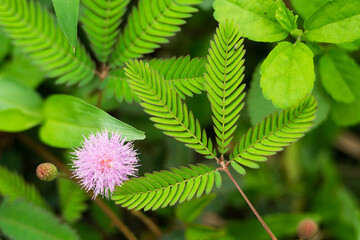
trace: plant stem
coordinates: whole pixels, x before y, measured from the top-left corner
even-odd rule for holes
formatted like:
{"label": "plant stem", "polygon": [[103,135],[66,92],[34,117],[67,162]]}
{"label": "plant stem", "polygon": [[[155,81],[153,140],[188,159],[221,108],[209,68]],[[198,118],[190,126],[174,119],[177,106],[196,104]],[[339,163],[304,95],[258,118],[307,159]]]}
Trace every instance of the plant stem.
{"label": "plant stem", "polygon": [[277,239],[266,224],[263,220],[259,213],[257,212],[255,208],[251,203],[236,181],[231,174],[227,167],[227,166],[222,165],[224,166],[222,169],[229,177],[237,188],[240,193],[251,209],[262,225],[271,238],[273,240],[277,240]]}
{"label": "plant stem", "polygon": [[[22,143],[42,157],[43,159],[52,163],[58,167],[69,179],[75,181],[75,179],[71,178],[72,172],[55,156],[43,146],[32,139],[25,135],[20,133],[15,135]],[[119,219],[117,215],[113,213],[111,209],[99,198],[95,198],[95,202],[102,210],[112,221],[117,228],[129,239],[132,240],[136,239],[135,235],[131,232],[123,222]],[[135,210],[130,212],[137,217],[142,221],[143,221],[146,226],[148,226],[151,231],[153,231],[156,236],[158,236],[158,234],[162,235],[161,231],[153,221],[145,216],[141,216],[141,214],[134,214]],[[87,192],[91,198],[93,194],[90,192]]]}
{"label": "plant stem", "polygon": [[141,219],[144,224],[150,229],[151,229],[154,234],[155,234],[157,238],[160,238],[162,236],[162,232],[156,224],[154,224],[154,222],[142,212],[141,211],[131,210],[131,213],[136,216],[140,219]]}

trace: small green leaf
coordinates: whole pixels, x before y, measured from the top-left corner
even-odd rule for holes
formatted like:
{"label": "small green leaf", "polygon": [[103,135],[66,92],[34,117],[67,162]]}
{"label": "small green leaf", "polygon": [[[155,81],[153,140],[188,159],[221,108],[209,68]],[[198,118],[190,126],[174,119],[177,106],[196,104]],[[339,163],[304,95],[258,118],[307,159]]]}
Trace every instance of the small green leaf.
{"label": "small green leaf", "polygon": [[234,170],[238,172],[240,175],[244,175],[246,174],[246,170],[239,164],[234,161],[231,161],[230,163]]}
{"label": "small green leaf", "polygon": [[220,171],[215,171],[215,184],[218,189],[220,188],[222,184],[222,180]]}
{"label": "small green leaf", "polygon": [[333,50],[322,56],[321,57],[319,63],[319,69],[322,83],[327,92],[338,102],[349,103],[354,102],[358,95],[360,98],[360,68],[354,60],[344,52],[339,50]]}
{"label": "small green leaf", "polygon": [[274,105],[281,108],[286,108],[295,104],[311,92],[315,78],[313,58],[313,53],[304,43],[300,42],[293,44],[289,42],[280,42],[270,53],[262,65],[261,70],[261,86],[265,98],[271,99]]}
{"label": "small green leaf", "polygon": [[73,47],[74,51],[76,46],[77,40],[77,26],[79,7],[80,0],[52,0],[56,15],[58,21],[60,26],[72,47]]}
{"label": "small green leaf", "polygon": [[191,225],[187,226],[185,233],[186,240],[210,240],[221,239],[221,235],[222,237],[225,233],[224,230],[220,229],[217,229],[209,226],[197,224],[189,224]]}
{"label": "small green leaf", "polygon": [[322,5],[329,0],[291,0],[291,5],[296,12],[304,19],[306,19],[315,11]]}
{"label": "small green leaf", "polygon": [[0,206],[0,228],[2,232],[11,239],[16,240],[79,240],[79,238],[75,231],[67,225],[63,224],[53,215],[49,212],[30,203],[25,201],[14,201],[4,200]]}
{"label": "small green leaf", "polygon": [[341,126],[351,126],[360,123],[360,116],[359,111],[360,113],[360,98],[357,98],[355,101],[349,104],[342,103],[338,102],[334,103],[332,107],[331,116],[335,123],[336,123]]}
{"label": "small green leaf", "polygon": [[40,95],[34,90],[24,84],[13,81],[6,78],[0,78],[0,130],[10,132],[17,132],[26,130],[38,124],[42,121],[42,115],[41,111],[42,107],[42,100]]}
{"label": "small green leaf", "polygon": [[278,9],[276,11],[276,18],[278,22],[282,27],[285,30],[289,32],[291,32],[296,29],[297,29],[297,20],[298,16],[297,15],[295,16],[292,11],[289,10],[285,5],[282,0],[277,0]]}
{"label": "small green leaf", "polygon": [[0,61],[1,63],[4,58],[9,52],[11,48],[10,39],[6,37],[6,36],[2,29],[0,27]]}
{"label": "small green leaf", "polygon": [[288,31],[284,30],[282,26],[279,23],[276,17],[276,13],[278,9],[278,6],[276,2],[272,0],[256,0],[258,1],[250,0],[216,0],[213,5],[215,10],[214,15],[215,19],[219,22],[225,22],[226,19],[234,19],[237,24],[238,24],[243,36],[255,41],[268,42],[274,42],[282,40],[288,36]]}
{"label": "small green leaf", "polygon": [[359,28],[360,24],[360,4],[358,0],[332,0],[334,1],[329,1],[324,4],[311,15],[304,23],[304,27],[306,30],[304,35],[308,39],[312,41],[332,43],[337,43],[350,42],[360,38],[360,32]]}
{"label": "small green leaf", "polygon": [[78,98],[72,96],[60,94],[50,96],[45,102],[44,111],[43,109],[45,121],[40,130],[40,137],[42,141],[54,147],[71,148],[80,144],[84,138],[83,136],[86,136],[93,132],[101,131],[102,129],[106,129],[110,131],[117,131],[129,141],[144,139],[145,137],[144,133],[127,124],[126,124],[111,116],[102,110],[93,106]]}
{"label": "small green leaf", "polygon": [[216,195],[215,194],[211,194],[209,195],[205,195],[199,198],[195,198],[189,201],[183,203],[176,208],[176,214],[177,218],[184,222],[189,223],[193,222],[194,220],[200,216],[206,206],[214,199]]}

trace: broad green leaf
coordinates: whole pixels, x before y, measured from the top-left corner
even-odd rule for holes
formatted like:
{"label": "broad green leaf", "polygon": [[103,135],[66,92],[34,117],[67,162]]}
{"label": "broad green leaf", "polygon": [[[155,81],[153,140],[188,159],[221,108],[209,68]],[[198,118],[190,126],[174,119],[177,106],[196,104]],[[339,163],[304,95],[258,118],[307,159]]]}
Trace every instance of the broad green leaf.
{"label": "broad green leaf", "polygon": [[309,16],[326,2],[330,0],[291,0],[291,5],[295,10],[303,19],[307,19]]}
{"label": "broad green leaf", "polygon": [[[306,213],[283,213],[279,214],[275,214],[269,215],[262,217],[276,237],[280,239],[285,239],[285,237],[292,237],[296,235],[297,231],[297,226],[301,220],[310,218],[317,222],[321,220],[321,218],[318,214]],[[263,228],[259,228],[259,222],[255,219],[249,219],[251,220],[237,221],[231,221],[226,228],[226,232],[235,239],[258,240],[268,240],[269,236]],[[283,226],[286,225],[286,227]]]}
{"label": "broad green leaf", "polygon": [[221,238],[225,233],[225,231],[221,229],[217,229],[209,226],[197,224],[192,224],[188,225],[185,231],[185,236],[186,240],[212,240],[221,239]]}
{"label": "broad green leaf", "polygon": [[349,104],[341,103],[339,102],[335,102],[332,107],[331,116],[335,123],[336,123],[341,126],[351,126],[360,123],[360,113],[359,115],[360,109],[360,98],[355,98],[357,99],[353,102]]}
{"label": "broad green leaf", "polygon": [[216,196],[215,194],[211,194],[209,195],[205,195],[199,198],[195,198],[187,202],[185,202],[180,205],[176,208],[176,214],[177,218],[184,222],[189,223],[193,222],[195,219],[201,215],[204,209]]}
{"label": "broad green leaf", "polygon": [[69,42],[75,51],[75,49],[77,41],[77,26],[78,18],[79,6],[80,0],[52,0],[57,19],[61,28],[63,31]]}
{"label": "broad green leaf", "polygon": [[359,0],[332,0],[334,1],[329,1],[324,4],[313,13],[304,23],[304,27],[306,30],[304,35],[308,39],[312,41],[332,43],[337,43],[350,42],[360,38],[360,4]]}
{"label": "broad green leaf", "polygon": [[271,100],[265,99],[262,93],[262,91],[260,87],[260,76],[261,78],[260,72],[261,62],[256,68],[252,76],[252,81],[251,81],[249,90],[247,96],[247,100],[246,104],[248,113],[250,118],[250,122],[252,126],[254,126],[258,123],[262,121],[264,117],[266,117],[270,114],[280,109],[274,106]]}
{"label": "broad green leaf", "polygon": [[276,13],[279,7],[275,0],[256,0],[258,1],[250,0],[216,0],[213,5],[215,10],[214,15],[215,19],[219,22],[225,22],[226,19],[234,19],[237,24],[238,24],[243,36],[255,41],[268,42],[274,42],[282,40],[288,36],[288,32],[281,26],[276,17]]}
{"label": "broad green leaf", "polygon": [[337,46],[344,50],[349,51],[355,51],[359,49],[360,49],[360,39],[358,39],[352,42],[349,42],[345,43],[337,44]]}
{"label": "broad green leaf", "polygon": [[270,53],[262,65],[261,70],[261,78],[260,82],[265,98],[271,99],[274,105],[281,108],[285,108],[294,105],[301,99],[311,92],[315,78],[313,58],[313,53],[304,43],[300,42],[293,44],[289,42],[280,42]]}
{"label": "broad green leaf", "polygon": [[10,39],[7,38],[5,34],[0,27],[0,61],[1,63],[4,58],[9,52],[11,48]]}
{"label": "broad green leaf", "polygon": [[2,232],[6,236],[13,240],[75,240],[79,240],[79,238],[75,231],[68,226],[62,223],[53,215],[49,212],[30,203],[25,201],[14,201],[4,200],[0,206],[0,228]]}
{"label": "broad green leaf", "polygon": [[57,182],[58,184],[58,188],[60,200],[61,212],[62,215],[65,220],[70,223],[73,223],[80,219],[84,210],[86,210],[87,206],[86,201],[88,200],[88,196],[80,187],[80,185],[68,179],[63,178],[59,178]]}
{"label": "broad green leaf", "polygon": [[276,11],[276,18],[278,22],[282,27],[282,28],[288,32],[291,32],[297,29],[297,20],[298,16],[297,15],[295,16],[292,11],[289,10],[285,5],[282,0],[277,0],[278,9]]}
{"label": "broad green leaf", "polygon": [[339,50],[333,50],[322,56],[321,57],[319,63],[319,69],[322,83],[327,92],[338,102],[349,103],[354,102],[357,97],[360,97],[360,66],[358,66],[354,59],[353,59],[344,52]]}
{"label": "broad green leaf", "polygon": [[87,136],[92,132],[96,132],[106,128],[109,131],[117,131],[129,141],[144,139],[145,137],[144,133],[127,124],[124,123],[106,113],[100,109],[93,106],[78,98],[69,95],[59,94],[50,96],[45,102],[43,112],[45,121],[40,130],[40,137],[42,141],[54,147],[71,148],[80,144],[84,138],[83,136]]}
{"label": "broad green leaf", "polygon": [[45,78],[45,74],[38,66],[34,65],[30,59],[23,53],[19,51],[15,51],[12,57],[11,61],[5,63],[3,67],[0,71],[0,78],[3,77],[16,81],[20,82],[32,88],[36,88]]}
{"label": "broad green leaf", "polygon": [[0,131],[15,132],[23,131],[28,129],[38,124],[42,121],[42,100],[40,95],[34,90],[24,84],[13,81],[6,78],[0,78]]}

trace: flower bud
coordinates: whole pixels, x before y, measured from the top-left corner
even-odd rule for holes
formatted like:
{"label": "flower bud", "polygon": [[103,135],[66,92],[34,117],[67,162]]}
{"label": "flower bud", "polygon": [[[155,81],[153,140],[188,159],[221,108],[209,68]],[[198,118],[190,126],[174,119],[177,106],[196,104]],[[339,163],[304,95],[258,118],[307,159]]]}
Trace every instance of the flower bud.
{"label": "flower bud", "polygon": [[315,236],[318,231],[318,225],[314,220],[310,219],[304,219],[298,224],[297,229],[298,234],[300,238],[305,239],[310,239]]}
{"label": "flower bud", "polygon": [[39,165],[36,170],[36,174],[39,179],[43,181],[50,181],[54,180],[57,176],[58,175],[58,171],[55,165],[51,163],[43,163]]}

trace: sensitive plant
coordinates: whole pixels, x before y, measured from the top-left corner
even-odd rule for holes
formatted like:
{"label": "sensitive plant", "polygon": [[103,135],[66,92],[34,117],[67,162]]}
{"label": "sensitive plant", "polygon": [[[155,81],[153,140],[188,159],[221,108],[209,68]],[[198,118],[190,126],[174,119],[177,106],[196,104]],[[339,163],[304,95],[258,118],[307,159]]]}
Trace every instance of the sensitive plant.
{"label": "sensitive plant", "polygon": [[[226,173],[242,193],[230,171],[234,170],[242,175],[259,177],[268,167],[264,163],[258,171],[246,171],[246,167],[259,168],[258,164],[298,139],[311,127],[317,103],[310,94],[315,77],[314,71],[319,67],[324,87],[328,92],[329,76],[337,76],[335,80],[344,80],[350,87],[344,89],[356,89],[357,64],[340,49],[357,49],[357,42],[335,48],[331,45],[318,45],[313,42],[340,41],[344,42],[358,39],[358,31],[342,32],[359,22],[356,1],[348,1],[340,14],[335,14],[333,18],[316,19],[346,3],[338,0],[310,9],[296,1],[291,1],[294,7],[305,20],[303,33],[297,26],[298,17],[292,14],[281,1],[262,1],[260,5],[241,0],[214,3],[215,17],[220,23],[206,58],[175,57],[170,59],[130,60],[152,52],[177,32],[201,1],[140,1],[126,16],[126,9],[131,1],[121,0],[115,1],[89,0],[77,1],[53,1],[56,17],[45,7],[35,1],[17,0],[0,0],[0,24],[4,33],[0,59],[6,58],[12,52],[12,63],[5,65],[1,78],[1,115],[0,130],[7,132],[20,132],[39,126],[40,141],[53,147],[72,148],[79,146],[84,136],[100,134],[105,129],[111,132],[119,132],[129,141],[145,138],[144,133],[114,118],[100,108],[113,109],[118,104],[108,98],[114,95],[118,101],[138,101],[158,129],[209,159],[194,165],[180,166],[177,162],[170,171],[165,170],[151,173],[125,182],[113,194],[113,201],[130,209],[154,210],[182,202],[176,209],[176,217],[186,225],[186,239],[208,239],[228,236],[236,228],[247,239],[267,239],[267,236],[246,235],[249,231],[240,221],[226,227],[226,231],[207,226],[196,222],[202,211],[214,198],[213,194],[208,195],[216,185],[219,189],[227,181],[222,175]],[[56,221],[48,204],[33,186],[28,184],[17,174],[1,168],[0,194],[11,199],[24,198],[18,202],[4,201],[1,206],[0,215],[5,216],[0,223],[2,233],[14,239],[27,239],[18,229],[22,224],[36,230],[29,237],[40,239],[37,233],[41,232],[64,239],[79,239],[73,229],[81,230],[81,226],[75,225],[89,206],[88,197],[75,182],[63,178],[57,179],[61,215],[70,226]],[[244,51],[241,36],[257,41],[281,41],[289,34],[294,37],[294,43],[281,42],[255,72],[249,95],[245,99],[244,68]],[[319,193],[314,204],[322,216],[331,219],[315,202],[324,203],[329,193],[334,193],[347,210],[349,222],[357,216],[350,216],[356,206],[345,188],[332,188],[338,182],[326,159],[319,168],[328,170],[320,173],[328,187]],[[210,102],[213,130],[204,129],[204,122],[195,118],[200,114],[190,111],[188,98],[204,92]],[[52,94],[45,100],[35,89],[46,77],[54,79],[57,84],[80,84],[81,88],[55,88],[60,92],[67,92],[78,97],[62,94]],[[277,236],[297,232],[289,226],[295,226],[308,215],[293,214],[264,217],[266,223],[272,224],[280,219],[287,224],[287,228],[273,229]],[[137,238],[102,201],[96,198],[94,204],[105,212],[117,228],[129,239]],[[319,103],[317,122],[325,120],[329,104],[316,85],[320,81],[315,81],[314,94]],[[15,139],[47,158],[57,161],[50,153],[23,134],[18,134]],[[253,126],[241,137],[237,127],[246,100]],[[333,98],[351,104],[356,102],[356,92],[344,92],[340,88],[329,92]],[[131,210],[131,214],[146,224],[157,237],[162,232],[139,211]],[[17,75],[10,69],[20,63],[29,65],[31,75]],[[345,119],[353,124],[357,120],[347,116],[354,107],[337,107],[334,103],[332,112],[337,108]],[[261,84],[265,97],[272,99],[274,104],[285,109],[269,115],[276,108],[264,100],[261,93],[255,93]],[[67,166],[57,162],[59,169],[67,176],[71,176]],[[329,24],[339,31],[329,37],[326,33],[332,29],[322,29]],[[16,217],[24,211],[28,211],[28,218],[20,220]],[[63,12],[65,2],[70,2],[72,11]],[[77,19],[79,15],[79,26],[81,43],[77,38]],[[345,222],[337,225],[339,229],[350,229]],[[94,186],[95,190],[106,195],[105,188]],[[293,153],[298,145],[294,144],[285,154]],[[314,22],[320,23],[321,32],[313,26]],[[305,18],[305,9],[314,16]],[[258,106],[263,104],[268,104],[263,112]],[[225,22],[227,15],[236,22]],[[87,224],[82,234],[91,231]],[[318,215],[311,215],[312,219],[320,220]],[[254,16],[260,16],[262,21],[255,21]],[[35,218],[40,221],[32,222],[25,220]],[[263,27],[250,25],[261,22]],[[98,105],[93,106],[77,97]],[[39,229],[40,222],[48,223]],[[342,29],[338,22],[348,26]],[[263,14],[246,14],[250,11]],[[12,39],[13,51],[8,38]],[[93,230],[90,237],[97,236]],[[9,225],[7,219],[16,224]],[[288,82],[291,87],[283,88]],[[128,19],[122,23],[124,15]],[[255,37],[249,35],[253,30]],[[319,64],[317,56],[321,56]]]}

